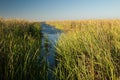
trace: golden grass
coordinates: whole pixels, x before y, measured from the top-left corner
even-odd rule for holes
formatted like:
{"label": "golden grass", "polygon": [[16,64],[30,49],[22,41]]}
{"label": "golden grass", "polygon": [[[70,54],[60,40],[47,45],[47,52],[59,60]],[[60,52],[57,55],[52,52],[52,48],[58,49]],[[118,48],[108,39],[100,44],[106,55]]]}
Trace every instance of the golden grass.
{"label": "golden grass", "polygon": [[[53,25],[60,29],[56,24],[61,26],[62,25],[64,24],[63,28],[61,29],[66,30],[65,26],[66,27],[68,28],[68,32],[67,33],[63,33],[57,43],[56,48],[57,54],[56,58],[58,62],[55,73],[56,73],[57,79],[64,80],[119,80],[120,74],[120,32],[120,20],[89,20],[85,21],[75,21],[68,23],[70,22],[53,22],[52,25]],[[66,26],[69,25],[68,27]],[[72,31],[71,29],[72,27]]]}

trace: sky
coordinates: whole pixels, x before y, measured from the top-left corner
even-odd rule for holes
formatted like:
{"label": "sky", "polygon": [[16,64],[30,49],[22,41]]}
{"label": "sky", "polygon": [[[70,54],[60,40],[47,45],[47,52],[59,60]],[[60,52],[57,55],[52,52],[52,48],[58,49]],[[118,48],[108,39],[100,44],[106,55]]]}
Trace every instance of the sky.
{"label": "sky", "polygon": [[0,17],[7,18],[15,18],[31,20],[43,21],[52,20],[72,20],[95,19],[107,19],[116,18],[120,18],[120,0],[0,0]]}

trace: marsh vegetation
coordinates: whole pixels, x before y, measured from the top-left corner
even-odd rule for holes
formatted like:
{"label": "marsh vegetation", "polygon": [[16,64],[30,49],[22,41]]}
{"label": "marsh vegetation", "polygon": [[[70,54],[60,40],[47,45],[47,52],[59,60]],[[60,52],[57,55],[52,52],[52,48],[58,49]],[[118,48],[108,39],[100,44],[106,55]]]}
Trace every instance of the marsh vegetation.
{"label": "marsh vegetation", "polygon": [[[120,80],[120,26],[120,20],[91,20],[71,21],[62,21],[46,22],[46,24],[41,25],[41,23],[36,22],[32,22],[17,20],[10,20],[0,19],[0,79],[3,80],[49,80],[47,79],[53,80],[51,79],[60,80]],[[53,28],[47,29],[48,25],[54,26],[55,28],[63,31],[62,35],[57,36],[58,40],[54,44],[51,44],[52,40],[54,40],[56,36],[53,36],[57,34],[56,33],[52,34],[49,30],[54,30]],[[47,36],[48,37],[43,36],[44,34],[49,32]],[[52,58],[48,56],[51,56],[52,53]],[[49,77],[52,75],[54,77]],[[52,50],[51,48],[52,45]]]}
{"label": "marsh vegetation", "polygon": [[0,22],[0,79],[3,80],[33,80],[42,79],[46,79],[46,77],[44,76],[46,72],[45,71],[45,63],[43,59],[42,59],[40,55],[41,47],[41,40],[42,36],[41,30],[40,23],[24,21],[22,20],[15,20],[11,19],[9,20],[1,19]]}
{"label": "marsh vegetation", "polygon": [[67,31],[67,33],[63,33],[58,41],[56,45],[56,50],[57,52],[56,59],[58,63],[55,71],[57,80],[99,80],[120,80],[120,34],[120,20],[87,20],[85,21],[68,21],[48,22],[48,23],[57,28],[60,29]]}

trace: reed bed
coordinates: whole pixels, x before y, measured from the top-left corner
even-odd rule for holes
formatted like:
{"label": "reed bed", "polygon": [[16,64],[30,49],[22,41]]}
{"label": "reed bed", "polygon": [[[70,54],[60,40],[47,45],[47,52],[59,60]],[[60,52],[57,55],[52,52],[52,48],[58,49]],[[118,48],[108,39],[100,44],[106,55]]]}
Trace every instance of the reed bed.
{"label": "reed bed", "polygon": [[40,56],[41,48],[41,42],[42,36],[40,23],[34,22],[30,22],[22,20],[16,20],[8,19],[10,20],[2,19],[1,17],[0,22],[0,80],[39,80],[39,79],[43,80],[47,79],[46,76],[46,67],[45,60]]}
{"label": "reed bed", "polygon": [[[55,74],[53,74],[56,79],[57,80],[120,80],[120,34],[120,20],[82,20],[80,21],[65,21],[45,22],[48,24],[55,27],[56,28],[64,31],[62,35],[60,37],[55,46],[56,50],[56,66],[54,70],[50,70]],[[3,80],[47,80],[48,78],[48,70],[51,69],[47,66],[48,64],[46,57],[43,57],[40,55],[42,51],[41,44],[42,46],[42,36],[40,23],[34,22],[30,22],[22,20],[6,20],[1,18],[0,21],[0,79]],[[48,40],[47,42],[43,43],[47,46]],[[46,52],[48,47],[46,47],[45,46]]]}
{"label": "reed bed", "polygon": [[[56,22],[48,23],[60,29],[56,24],[63,27],[63,28],[61,29],[66,30],[66,28],[65,27],[67,27],[67,32],[62,34],[56,45],[56,54],[57,66],[55,70],[56,80],[120,80],[120,34],[120,20],[88,20],[84,21],[68,22]],[[71,24],[75,26],[67,26],[69,27],[65,26],[68,25]],[[71,31],[71,27],[73,28]]]}

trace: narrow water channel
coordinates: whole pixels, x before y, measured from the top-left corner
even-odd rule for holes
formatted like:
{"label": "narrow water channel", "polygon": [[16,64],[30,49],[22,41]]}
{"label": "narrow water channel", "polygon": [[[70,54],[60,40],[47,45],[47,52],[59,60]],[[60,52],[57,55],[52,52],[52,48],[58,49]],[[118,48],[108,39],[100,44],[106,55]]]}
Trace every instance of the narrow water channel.
{"label": "narrow water channel", "polygon": [[[54,49],[55,44],[61,33],[61,31],[57,29],[56,29],[53,27],[44,23],[41,24],[43,36],[42,41],[42,46],[44,49],[42,51],[42,56],[43,54],[46,58],[46,60],[48,64],[49,69],[53,69],[54,68],[56,64],[54,63],[56,63],[55,60],[55,47]],[[48,80],[51,80],[51,77],[53,80],[53,76],[51,72],[49,70],[48,72]]]}

